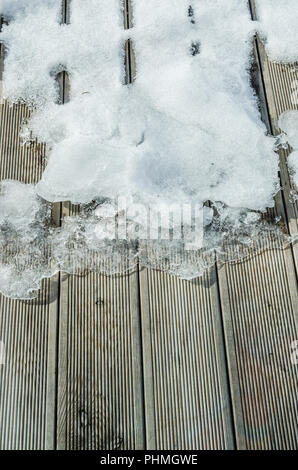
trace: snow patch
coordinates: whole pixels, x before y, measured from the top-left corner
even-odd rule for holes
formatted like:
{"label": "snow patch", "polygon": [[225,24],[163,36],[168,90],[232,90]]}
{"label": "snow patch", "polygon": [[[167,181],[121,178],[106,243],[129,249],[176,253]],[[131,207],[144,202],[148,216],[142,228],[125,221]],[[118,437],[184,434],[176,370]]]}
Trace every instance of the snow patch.
{"label": "snow patch", "polygon": [[298,192],[298,111],[292,110],[293,111],[288,111],[282,114],[279,119],[279,127],[285,132],[287,141],[293,150],[288,158],[288,164],[290,171],[290,175],[295,186]]}
{"label": "snow patch", "polygon": [[298,16],[298,7],[297,0],[255,0],[257,9],[257,14],[259,22],[259,30],[265,42],[266,52],[273,61],[284,63],[291,63],[298,60],[298,32],[297,28]]}
{"label": "snow patch", "polygon": [[[258,114],[256,99],[250,86],[249,70],[251,54],[251,39],[254,31],[245,0],[192,1],[193,13],[192,22],[188,16],[189,0],[153,1],[138,0],[134,4],[134,28],[125,33],[118,0],[85,0],[83,9],[81,1],[73,0],[71,6],[71,25],[61,25],[56,21],[61,2],[52,0],[35,9],[29,8],[15,17],[1,35],[8,49],[4,75],[4,95],[14,102],[21,100],[38,107],[29,126],[40,140],[45,141],[50,149],[47,167],[37,188],[38,193],[49,201],[69,200],[75,203],[84,202],[98,196],[136,195],[143,203],[153,198],[168,201],[221,201],[230,206],[262,210],[273,205],[273,197],[278,187],[278,161],[273,149],[273,140],[265,136],[266,130]],[[123,52],[125,40],[128,35],[132,38],[136,53],[137,71],[135,84],[124,87]],[[64,106],[57,105],[57,92],[54,73],[63,68],[69,72],[71,81],[71,101]],[[200,43],[200,54],[192,55],[191,48],[193,43]]]}
{"label": "snow patch", "polygon": [[[136,255],[147,265],[162,267],[185,278],[200,275],[214,260],[213,249],[221,250],[227,238],[231,236],[247,245],[263,231],[259,213],[274,205],[274,196],[279,189],[278,158],[274,150],[274,139],[268,136],[259,115],[257,99],[250,84],[252,41],[256,24],[251,21],[246,0],[133,0],[133,28],[124,32],[123,17],[119,0],[72,0],[70,25],[60,25],[61,0],[0,0],[0,11],[11,20],[8,26],[4,25],[0,38],[5,43],[4,96],[11,102],[23,102],[32,107],[33,115],[22,133],[30,140],[31,134],[48,145],[47,166],[38,186],[4,186],[2,227],[18,215],[9,191],[24,192],[23,210],[25,218],[15,222],[15,236],[18,241],[15,255],[1,264],[2,291],[9,295],[30,296],[42,279],[59,270],[74,271],[74,265],[114,272],[134,262]],[[120,243],[109,237],[109,215],[98,217],[94,210],[66,220],[62,229],[50,230],[48,218],[49,202],[64,201],[86,204],[93,199],[99,206],[107,202],[113,206],[118,197],[126,197],[131,218],[132,229],[141,221],[133,211],[134,205],[162,207],[181,204],[203,206],[208,200],[211,208],[205,209],[204,244],[205,255],[195,262],[185,250],[184,240],[149,242],[149,249],[130,242]],[[128,37],[132,40],[136,56],[136,81],[128,86],[124,85],[124,45]],[[71,87],[70,101],[62,106],[58,104],[57,72],[68,70]],[[164,261],[170,258],[173,252],[178,262],[168,264]],[[8,239],[2,238],[2,244],[3,248]],[[26,204],[33,206],[29,212]],[[26,243],[27,233],[31,243]]]}

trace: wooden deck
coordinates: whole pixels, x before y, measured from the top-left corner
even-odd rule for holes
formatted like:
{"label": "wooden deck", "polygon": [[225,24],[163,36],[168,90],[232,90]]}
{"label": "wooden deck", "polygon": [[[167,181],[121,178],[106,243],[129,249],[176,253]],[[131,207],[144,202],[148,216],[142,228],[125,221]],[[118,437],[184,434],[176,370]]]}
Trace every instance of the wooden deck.
{"label": "wooden deck", "polygon": [[[298,366],[291,363],[291,343],[298,338],[297,271],[297,246],[272,243],[269,236],[265,246],[261,241],[258,251],[238,262],[218,263],[196,280],[184,281],[165,273],[139,266],[128,274],[108,276],[92,273],[77,275],[60,274],[44,282],[36,300],[20,301],[0,297],[0,338],[6,345],[6,365],[0,365],[0,449],[298,449]],[[23,106],[10,107],[4,102],[0,108],[1,179],[16,179],[29,183],[38,181],[43,171],[42,160],[45,150],[43,146],[20,147],[18,131],[23,118],[28,116],[28,110]],[[278,117],[284,110],[298,108],[291,101],[291,83],[298,78],[298,67],[273,64],[267,58],[262,43],[257,39],[255,43],[255,79],[261,101],[263,118],[270,132],[278,134]],[[287,151],[280,153],[280,174],[283,190],[276,198],[275,214],[281,217],[290,234],[297,234],[297,203],[290,202],[291,185],[286,164]],[[131,41],[126,44],[127,83],[134,78],[134,60]],[[58,225],[61,216],[70,212],[69,204],[55,206],[53,213]],[[62,102],[67,100],[67,74],[60,76]],[[131,10],[126,0],[125,28],[131,27]],[[68,21],[67,0],[62,21]],[[0,72],[3,65],[3,51]]]}

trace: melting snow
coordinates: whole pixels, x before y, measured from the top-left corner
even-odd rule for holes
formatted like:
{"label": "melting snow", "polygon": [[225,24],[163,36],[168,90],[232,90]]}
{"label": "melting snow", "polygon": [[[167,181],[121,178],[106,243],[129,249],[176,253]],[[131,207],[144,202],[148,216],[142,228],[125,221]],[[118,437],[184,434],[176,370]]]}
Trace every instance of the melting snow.
{"label": "melting snow", "polygon": [[[102,202],[108,200],[113,204],[117,197],[125,197],[128,203],[154,204],[156,208],[171,204],[196,204],[200,206],[210,200],[218,215],[212,220],[214,209],[205,209],[205,226],[217,227],[219,236],[213,234],[208,241],[210,248],[214,248],[224,233],[245,227],[250,235],[257,233],[259,215],[250,211],[262,211],[274,206],[274,196],[279,188],[277,155],[274,151],[274,139],[266,135],[265,125],[261,122],[256,98],[250,84],[249,72],[255,24],[251,21],[246,0],[133,0],[134,27],[125,32],[119,0],[72,0],[70,25],[60,25],[61,0],[0,0],[0,10],[9,20],[9,26],[4,25],[0,38],[5,44],[4,96],[11,102],[24,102],[35,109],[26,131],[47,144],[48,162],[41,180],[35,187],[3,182],[1,195],[0,226],[13,222],[15,212],[22,208],[24,216],[15,224],[21,223],[24,234],[46,239],[46,250],[51,246],[51,261],[40,265],[22,284],[23,275],[2,288],[6,293],[24,295],[36,287],[40,279],[60,269],[69,269],[66,260],[69,239],[75,234],[91,249],[103,249],[102,239],[98,242],[98,218],[94,212],[88,217],[72,218],[54,234],[48,227],[48,202],[69,201],[86,204],[95,199]],[[136,80],[132,85],[124,86],[124,45],[127,38],[132,39],[136,56]],[[71,90],[70,103],[58,105],[57,73],[66,69],[70,75]],[[200,270],[184,263],[175,271],[187,278],[199,274]],[[266,29],[266,10],[261,8],[262,24]],[[23,248],[25,238],[18,234]],[[269,49],[271,33],[267,28]],[[132,215],[132,223],[140,220]],[[30,202],[32,210],[26,210]],[[10,193],[15,190],[16,198]]]}
{"label": "melting snow", "polygon": [[293,182],[298,190],[298,111],[292,110],[284,113],[280,116],[279,123],[279,127],[285,132],[287,140],[293,150],[288,158],[288,164]]}
{"label": "melting snow", "polygon": [[272,60],[283,63],[290,63],[298,60],[298,32],[297,28],[298,16],[298,8],[297,0],[255,0],[257,9],[257,13],[259,21],[259,28],[265,43],[267,53]]}

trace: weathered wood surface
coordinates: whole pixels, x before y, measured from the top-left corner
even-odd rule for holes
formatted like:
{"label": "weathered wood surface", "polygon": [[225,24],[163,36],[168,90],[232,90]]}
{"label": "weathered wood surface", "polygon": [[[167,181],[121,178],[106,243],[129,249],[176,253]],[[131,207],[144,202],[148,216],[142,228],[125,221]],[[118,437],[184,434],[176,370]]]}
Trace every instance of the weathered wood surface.
{"label": "weathered wood surface", "polygon": [[144,371],[145,403],[147,444],[148,449],[234,449],[234,438],[223,336],[215,266],[200,278],[191,282],[182,280],[157,270],[142,268],[140,274]]}
{"label": "weathered wood surface", "polygon": [[[264,45],[258,37],[256,43],[256,51],[261,73],[261,78],[263,82],[265,101],[267,109],[268,119],[268,128],[273,135],[278,135],[282,132],[278,124],[279,118],[284,111],[291,110],[298,110],[298,64],[280,64],[270,61],[266,54]],[[290,152],[290,150],[279,150],[280,162],[280,175],[282,191],[282,195],[285,208],[286,222],[288,226],[289,232],[292,236],[298,236],[298,201],[292,196],[295,191],[289,175],[287,164],[287,158]],[[253,20],[257,20],[257,12],[254,0],[250,0]],[[297,242],[293,244],[293,252],[297,271],[298,263]]]}
{"label": "weathered wood surface", "polygon": [[[264,238],[257,250],[239,262],[220,264],[209,269],[202,278],[189,282],[155,270],[140,267],[125,275],[106,276],[94,273],[78,275],[61,274],[45,282],[36,300],[23,302],[0,297],[0,338],[6,345],[6,365],[0,365],[0,449],[64,448],[69,449],[132,449],[137,448],[160,449],[296,449],[298,445],[297,418],[297,368],[290,360],[291,342],[298,338],[297,323],[297,287],[293,248]],[[20,123],[30,114],[24,106],[9,106],[4,102],[0,109],[1,154],[0,179],[12,178],[29,183],[38,181],[42,173],[45,147],[34,142],[30,147],[21,147],[19,139]],[[281,111],[293,108],[290,97],[292,73],[289,68],[270,63],[264,54],[263,46],[258,40],[255,45],[257,86],[262,105],[262,115],[269,129],[278,134],[277,121]],[[291,187],[284,158],[282,154],[281,176],[284,193],[277,196],[275,209],[268,214],[281,217],[292,235],[297,229],[297,207],[289,202]],[[131,83],[136,76],[133,44],[130,40],[126,45],[126,83]],[[58,227],[65,216],[76,211],[66,203],[53,207],[53,221]],[[64,72],[59,78],[62,106],[69,96],[68,75]],[[133,16],[129,0],[124,0],[125,28],[131,28]],[[62,12],[62,22],[70,22],[69,3],[64,0]]]}
{"label": "weathered wood surface", "polygon": [[[0,366],[0,449],[38,449],[53,448],[55,440],[56,366],[56,345],[58,301],[58,280],[56,276],[50,280],[44,280],[37,298],[29,301],[12,300],[0,295],[0,340],[4,342],[6,353],[5,364]],[[19,135],[20,128],[24,120],[28,119],[30,112],[25,106],[18,105],[10,106],[3,99],[1,85],[0,94],[0,180],[13,179],[28,183],[35,183],[40,179],[43,170],[45,151],[44,145],[34,142],[28,146],[22,146]],[[2,77],[4,50],[1,46],[0,79],[2,84]]]}

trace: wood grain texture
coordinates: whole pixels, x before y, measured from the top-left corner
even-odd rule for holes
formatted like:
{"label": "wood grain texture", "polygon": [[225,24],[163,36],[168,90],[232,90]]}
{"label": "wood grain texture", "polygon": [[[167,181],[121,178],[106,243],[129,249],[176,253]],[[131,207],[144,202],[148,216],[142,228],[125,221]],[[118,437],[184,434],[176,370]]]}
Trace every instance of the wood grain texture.
{"label": "wood grain texture", "polygon": [[[297,337],[297,281],[292,246],[266,234],[258,242],[251,254],[238,262],[219,265],[218,274],[230,381],[232,394],[233,414],[235,422],[237,447],[241,449],[297,449],[297,369],[291,364],[290,355],[291,342]],[[261,43],[257,38],[254,43],[255,67],[253,79],[260,101],[260,111],[269,133],[277,133],[272,112],[275,94],[284,94],[285,87],[275,88],[263,66],[269,63]],[[283,190],[277,194],[275,208],[270,210],[267,216],[271,220],[278,216],[292,234],[293,229],[287,190],[289,183],[288,171],[281,158],[280,176]],[[256,13],[255,5],[251,2],[253,19]]]}
{"label": "wood grain texture", "polygon": [[[57,334],[58,294],[59,288],[57,275],[50,280],[44,280],[40,291],[36,299],[30,301],[12,300],[0,295],[0,338],[4,342],[7,355],[6,364],[0,366],[0,449],[54,449],[56,437],[56,418],[55,414],[56,398],[56,368]],[[2,97],[2,74],[4,67],[4,48],[1,44],[0,71],[0,180],[10,179],[20,181],[27,184],[38,182],[44,169],[45,161],[45,145],[37,143],[35,139],[27,145],[22,145],[20,134],[21,127],[30,118],[31,112],[25,105],[9,105]]]}
{"label": "wood grain texture", "polygon": [[[268,116],[269,116],[268,130],[274,135],[278,135],[282,132],[278,124],[279,118],[284,111],[291,110],[298,110],[297,90],[298,86],[298,64],[280,64],[270,61],[266,53],[264,45],[257,36],[256,40],[257,56],[263,83]],[[282,190],[281,194],[283,199],[286,215],[286,220],[290,234],[293,236],[298,236],[298,204],[293,195],[298,189],[293,186],[289,173],[287,164],[287,160],[290,150],[285,150],[281,149],[279,152],[280,162],[280,177]],[[257,11],[254,0],[250,0],[253,20],[258,20]],[[298,261],[297,241],[293,245],[293,254],[297,271]]]}
{"label": "wood grain texture", "polygon": [[144,376],[147,449],[234,449],[234,439],[221,319],[215,268],[213,267],[199,279],[189,282],[156,270],[142,268],[140,273]]}
{"label": "wood grain texture", "polygon": [[291,362],[290,356],[292,343],[298,335],[297,315],[298,309],[294,267],[290,246],[263,250],[260,242],[260,252],[238,262],[225,264],[219,267],[219,281],[230,378],[232,389],[233,414],[235,419],[237,447],[241,449],[258,449],[262,450],[279,449],[296,449],[298,445],[297,420],[297,382],[298,378],[297,369]]}
{"label": "wood grain texture", "polygon": [[0,366],[0,450],[15,450],[53,449],[55,436],[55,392],[56,320],[57,291],[53,280],[45,280],[37,298],[29,301],[12,300],[0,295],[0,338],[4,342],[6,353],[5,364]]}
{"label": "wood grain texture", "polygon": [[140,333],[137,276],[136,271],[126,275],[105,276],[94,273],[87,273],[79,276],[63,274],[61,280],[59,343],[58,429],[58,449],[142,449],[144,445],[142,379],[140,345]]}

